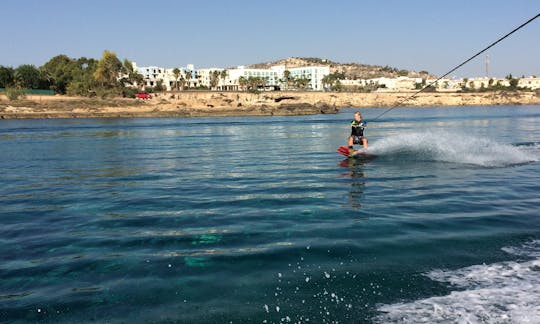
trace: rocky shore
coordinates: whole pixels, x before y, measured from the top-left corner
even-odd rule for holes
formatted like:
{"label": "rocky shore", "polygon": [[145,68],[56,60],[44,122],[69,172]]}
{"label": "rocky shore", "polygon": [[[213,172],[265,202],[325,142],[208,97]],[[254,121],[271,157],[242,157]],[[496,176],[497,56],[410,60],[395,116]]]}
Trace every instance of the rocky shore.
{"label": "rocky shore", "polygon": [[260,116],[283,115],[302,115],[336,113],[343,108],[357,107],[372,108],[403,106],[411,107],[434,106],[473,106],[496,105],[540,105],[540,92],[510,91],[475,93],[421,93],[410,99],[412,93],[375,93],[325,92],[263,92],[258,94],[242,92],[212,92],[186,91],[184,92],[155,94],[150,100],[122,99],[106,99],[59,96],[28,96],[24,99],[9,102],[5,96],[0,95],[0,119],[42,118],[103,118],[126,117],[191,117],[214,116]]}

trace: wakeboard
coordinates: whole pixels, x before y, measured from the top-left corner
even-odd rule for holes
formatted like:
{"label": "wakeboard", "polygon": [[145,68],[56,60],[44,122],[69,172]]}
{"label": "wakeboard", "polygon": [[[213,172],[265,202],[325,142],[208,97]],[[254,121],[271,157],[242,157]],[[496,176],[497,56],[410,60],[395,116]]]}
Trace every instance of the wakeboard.
{"label": "wakeboard", "polygon": [[374,158],[378,156],[361,150],[353,150],[351,153],[350,150],[347,146],[340,146],[337,150],[338,153],[344,156],[351,158]]}

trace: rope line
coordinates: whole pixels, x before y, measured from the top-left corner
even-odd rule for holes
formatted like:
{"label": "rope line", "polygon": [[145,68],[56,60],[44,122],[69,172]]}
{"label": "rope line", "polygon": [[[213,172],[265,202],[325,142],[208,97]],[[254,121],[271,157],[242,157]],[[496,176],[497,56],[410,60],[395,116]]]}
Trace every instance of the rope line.
{"label": "rope line", "polygon": [[373,119],[372,121],[376,120],[385,114],[401,105],[405,102],[415,97],[420,93],[431,86],[458,69],[472,60],[486,51],[500,42],[528,24],[539,17],[540,17],[540,13],[514,29],[488,46],[471,57],[455,67],[443,75],[441,76],[410,96],[405,98],[398,102],[395,106],[388,109]]}

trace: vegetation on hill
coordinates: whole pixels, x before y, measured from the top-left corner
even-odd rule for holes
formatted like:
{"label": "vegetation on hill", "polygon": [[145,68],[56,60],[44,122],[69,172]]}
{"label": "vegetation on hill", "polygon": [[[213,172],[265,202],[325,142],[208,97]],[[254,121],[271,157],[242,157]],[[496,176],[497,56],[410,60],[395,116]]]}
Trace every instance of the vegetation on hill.
{"label": "vegetation on hill", "polygon": [[275,65],[283,65],[287,68],[306,66],[329,66],[331,74],[342,74],[344,79],[368,79],[382,77],[394,78],[399,76],[418,77],[424,78],[433,77],[426,71],[422,71],[418,72],[405,70],[387,66],[370,65],[355,63],[339,63],[327,59],[313,58],[292,57],[290,58],[282,59],[277,61],[254,64],[247,66],[250,68],[269,68]]}

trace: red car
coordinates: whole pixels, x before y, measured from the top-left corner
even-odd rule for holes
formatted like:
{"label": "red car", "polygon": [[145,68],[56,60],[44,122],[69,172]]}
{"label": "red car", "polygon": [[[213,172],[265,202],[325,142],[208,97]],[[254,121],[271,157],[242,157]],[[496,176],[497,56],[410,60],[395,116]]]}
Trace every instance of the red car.
{"label": "red car", "polygon": [[136,98],[141,99],[151,99],[151,95],[147,93],[137,93],[136,96]]}

